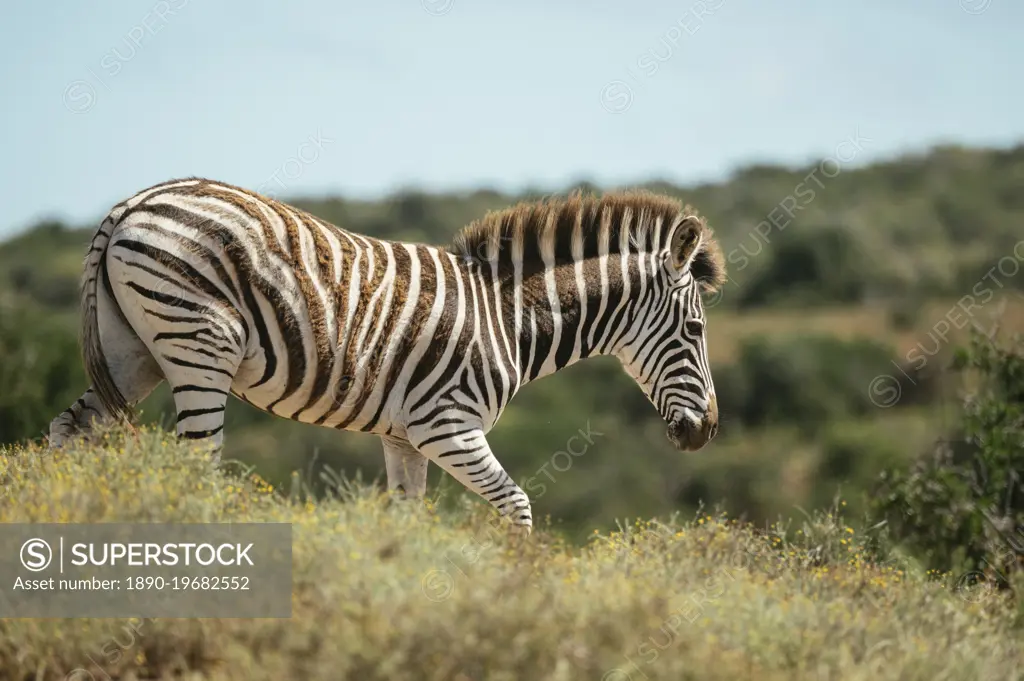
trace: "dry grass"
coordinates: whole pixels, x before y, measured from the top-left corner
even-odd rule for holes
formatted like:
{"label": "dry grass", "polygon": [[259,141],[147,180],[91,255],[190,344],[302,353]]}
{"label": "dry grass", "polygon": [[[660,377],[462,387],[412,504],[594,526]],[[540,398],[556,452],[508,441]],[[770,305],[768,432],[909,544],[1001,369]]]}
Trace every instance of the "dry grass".
{"label": "dry grass", "polygon": [[470,503],[453,515],[440,515],[428,504],[391,502],[371,489],[354,489],[318,503],[274,490],[259,481],[213,471],[204,453],[182,447],[163,434],[143,431],[138,442],[114,435],[102,446],[78,445],[52,456],[36,449],[0,452],[1,522],[143,522],[286,521],[294,524],[292,620],[145,620],[127,637],[126,622],[111,620],[0,620],[0,680],[61,679],[79,666],[89,670],[71,679],[357,680],[670,679],[866,680],[1023,679],[1020,613],[1010,596],[986,592],[963,598],[941,581],[870,563],[858,535],[833,515],[818,515],[789,536],[758,533],[723,517],[702,516],[690,522],[642,522],[576,547],[543,530],[521,543],[492,527],[483,508]]}

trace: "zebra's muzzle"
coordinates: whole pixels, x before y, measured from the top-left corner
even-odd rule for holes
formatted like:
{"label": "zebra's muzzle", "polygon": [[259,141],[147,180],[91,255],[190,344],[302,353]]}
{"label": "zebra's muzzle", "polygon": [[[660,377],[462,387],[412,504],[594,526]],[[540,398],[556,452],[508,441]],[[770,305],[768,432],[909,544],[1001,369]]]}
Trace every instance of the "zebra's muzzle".
{"label": "zebra's muzzle", "polygon": [[702,448],[717,434],[719,426],[717,403],[716,397],[712,397],[707,410],[699,421],[683,418],[669,424],[667,431],[667,437],[677,449],[685,451],[696,451]]}

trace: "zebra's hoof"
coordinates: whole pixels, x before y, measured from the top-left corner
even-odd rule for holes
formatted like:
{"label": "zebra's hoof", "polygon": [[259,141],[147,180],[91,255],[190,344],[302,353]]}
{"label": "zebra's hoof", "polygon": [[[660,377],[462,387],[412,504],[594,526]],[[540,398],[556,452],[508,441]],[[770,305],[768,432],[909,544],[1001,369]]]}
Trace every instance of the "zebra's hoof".
{"label": "zebra's hoof", "polygon": [[529,538],[532,532],[532,526],[524,525],[511,525],[509,529],[509,535],[514,538],[521,539]]}

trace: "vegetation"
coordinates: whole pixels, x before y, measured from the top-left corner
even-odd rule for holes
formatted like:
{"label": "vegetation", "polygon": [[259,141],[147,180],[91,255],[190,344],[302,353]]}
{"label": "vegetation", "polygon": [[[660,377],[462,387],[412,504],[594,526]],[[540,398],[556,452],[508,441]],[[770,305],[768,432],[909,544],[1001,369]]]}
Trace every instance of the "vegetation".
{"label": "vegetation", "polygon": [[315,499],[300,480],[279,491],[254,475],[213,470],[208,452],[176,442],[164,432],[142,430],[137,438],[113,432],[97,445],[76,444],[56,454],[35,446],[0,450],[6,495],[0,500],[0,522],[289,522],[294,525],[292,619],[0,620],[0,680],[187,678],[196,680],[359,679],[373,680],[636,679],[808,680],[835,679],[1022,679],[1024,610],[1013,599],[985,586],[967,590],[945,575],[925,575],[876,557],[875,541],[844,522],[842,503],[799,522],[759,531],[721,512],[630,523],[573,547],[544,526],[527,541],[512,539],[480,503],[464,501],[454,511],[440,512],[435,505],[390,500],[369,487],[331,484]]}
{"label": "vegetation", "polygon": [[[683,188],[655,182],[649,188],[687,199],[708,216],[725,248],[731,274],[722,294],[709,300],[709,348],[722,414],[722,433],[703,452],[682,456],[667,443],[659,416],[612,359],[591,360],[523,390],[490,436],[494,450],[533,499],[539,529],[526,543],[509,537],[487,508],[433,468],[428,503],[400,502],[379,494],[383,467],[378,438],[287,422],[233,401],[228,408],[226,468],[213,470],[208,452],[173,441],[171,401],[164,386],[141,406],[148,427],[49,453],[38,443],[49,422],[87,387],[75,340],[81,258],[95,226],[73,228],[51,220],[0,243],[0,441],[0,469],[0,522],[291,522],[294,530],[291,620],[0,620],[0,681],[171,678],[220,681],[272,679],[681,679],[1023,679],[1024,637],[1024,341],[1007,336],[1024,330],[1024,146],[1003,150],[949,148],[823,176],[808,200],[806,179],[816,168],[751,167],[722,183]],[[523,198],[485,191],[434,196],[408,190],[377,202],[329,198],[294,202],[342,227],[386,238],[445,243],[469,220]]]}
{"label": "vegetation", "polygon": [[[977,150],[950,147],[861,168],[830,169],[808,201],[802,188],[797,208],[784,209],[817,164],[803,168],[751,167],[724,182],[683,188],[653,181],[649,188],[687,199],[708,216],[724,246],[730,270],[722,295],[709,300],[709,349],[722,411],[722,433],[701,453],[681,456],[667,441],[658,415],[612,359],[591,360],[528,387],[512,403],[490,437],[496,452],[515,479],[530,482],[537,515],[550,515],[567,536],[581,540],[594,528],[610,529],[621,516],[665,516],[675,511],[693,513],[701,502],[720,502],[729,512],[761,525],[827,504],[841,488],[852,515],[861,517],[880,471],[906,465],[948,433],[959,409],[954,383],[944,370],[955,346],[975,323],[987,326],[1002,302],[1005,329],[1024,331],[1024,248],[1019,227],[1024,217],[1024,148]],[[83,253],[96,225],[73,227],[52,221],[31,227],[0,246],[0,442],[15,442],[40,437],[52,419],[87,387],[76,347],[77,287]],[[284,485],[297,470],[323,492],[318,473],[326,467],[370,482],[384,473],[377,437],[332,431],[273,418],[233,400],[229,405],[225,456],[243,461],[274,485]],[[299,198],[295,203],[348,229],[389,238],[448,243],[457,229],[491,209],[505,207],[520,198],[491,191],[430,195],[409,189],[380,201]],[[171,400],[164,386],[141,406],[146,421],[172,426]],[[584,455],[572,458],[569,471],[558,454],[580,430],[593,434]],[[874,394],[874,379],[893,376],[899,391]],[[430,485],[448,484],[434,467]]]}
{"label": "vegetation", "polygon": [[876,514],[886,516],[900,542],[917,552],[934,569],[974,570],[981,578],[1008,587],[1013,574],[1024,567],[1024,339],[1019,337],[1005,347],[976,332],[970,347],[957,352],[954,365],[961,371],[975,373],[976,388],[965,400],[960,422],[933,450],[920,458],[909,471],[893,470],[883,474],[884,485],[875,505]]}

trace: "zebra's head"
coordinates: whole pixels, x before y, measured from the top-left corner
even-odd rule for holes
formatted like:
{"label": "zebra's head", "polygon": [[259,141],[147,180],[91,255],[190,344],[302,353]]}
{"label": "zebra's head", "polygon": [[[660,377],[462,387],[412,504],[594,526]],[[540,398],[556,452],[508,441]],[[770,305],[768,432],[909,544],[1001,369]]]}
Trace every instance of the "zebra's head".
{"label": "zebra's head", "polygon": [[725,279],[724,260],[719,246],[701,218],[683,213],[668,229],[663,243],[637,257],[648,261],[640,268],[647,285],[636,299],[631,316],[631,327],[623,345],[616,352],[627,373],[633,377],[667,423],[667,437],[679,450],[694,451],[702,448],[718,432],[718,407],[706,349],[705,314],[701,294],[715,292]]}

